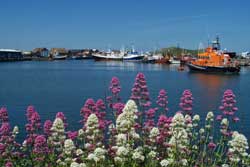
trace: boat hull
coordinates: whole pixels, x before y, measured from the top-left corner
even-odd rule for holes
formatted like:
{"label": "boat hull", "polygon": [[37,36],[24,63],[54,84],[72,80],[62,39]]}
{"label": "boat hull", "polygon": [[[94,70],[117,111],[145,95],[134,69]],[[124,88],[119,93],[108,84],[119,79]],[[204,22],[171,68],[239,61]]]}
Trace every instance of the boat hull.
{"label": "boat hull", "polygon": [[64,60],[68,57],[66,56],[57,56],[53,57],[53,60]]}
{"label": "boat hull", "polygon": [[190,71],[197,72],[215,73],[238,73],[240,72],[240,68],[239,66],[233,67],[218,67],[204,66],[200,66],[189,63],[189,64],[186,65],[189,67]]}
{"label": "boat hull", "polygon": [[93,57],[95,61],[122,61],[123,60],[122,57],[112,57],[106,56],[92,55],[92,57]]}
{"label": "boat hull", "polygon": [[124,56],[123,59],[123,61],[139,61],[143,60],[144,56]]}

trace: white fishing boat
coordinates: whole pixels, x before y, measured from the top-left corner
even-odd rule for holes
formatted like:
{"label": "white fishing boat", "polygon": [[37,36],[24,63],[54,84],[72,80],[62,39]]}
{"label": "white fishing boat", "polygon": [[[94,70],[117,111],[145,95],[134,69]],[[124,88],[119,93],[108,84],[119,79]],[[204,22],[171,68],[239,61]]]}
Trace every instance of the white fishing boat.
{"label": "white fishing boat", "polygon": [[123,59],[124,54],[121,52],[117,53],[112,51],[107,51],[109,52],[103,52],[95,53],[92,55],[93,57],[96,61],[105,60],[110,60],[119,61]]}
{"label": "white fishing boat", "polygon": [[170,58],[169,63],[172,64],[180,64],[182,62],[179,60],[174,58]]}
{"label": "white fishing boat", "polygon": [[53,60],[65,60],[67,57],[67,55],[55,55],[54,57],[53,55]]}
{"label": "white fishing boat", "polygon": [[140,61],[146,56],[142,53],[139,53],[136,51],[135,50],[133,47],[132,50],[126,53],[123,58],[124,61]]}

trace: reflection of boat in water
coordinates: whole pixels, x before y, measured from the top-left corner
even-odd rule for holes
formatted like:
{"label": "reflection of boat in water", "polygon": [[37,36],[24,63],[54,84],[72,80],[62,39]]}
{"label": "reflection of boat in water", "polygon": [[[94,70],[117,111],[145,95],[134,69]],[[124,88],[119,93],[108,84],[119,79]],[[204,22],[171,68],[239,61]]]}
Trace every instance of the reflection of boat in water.
{"label": "reflection of boat in water", "polygon": [[240,71],[240,67],[237,63],[233,62],[232,61],[229,55],[220,50],[220,46],[219,39],[217,36],[216,41],[214,41],[213,40],[212,47],[208,47],[205,52],[201,53],[199,53],[197,59],[187,64],[191,72],[192,71],[206,72],[210,72],[231,73],[239,73]]}
{"label": "reflection of boat in water", "polygon": [[80,55],[78,56],[72,56],[68,58],[71,60],[77,60],[88,59],[92,59],[92,56],[86,55]]}

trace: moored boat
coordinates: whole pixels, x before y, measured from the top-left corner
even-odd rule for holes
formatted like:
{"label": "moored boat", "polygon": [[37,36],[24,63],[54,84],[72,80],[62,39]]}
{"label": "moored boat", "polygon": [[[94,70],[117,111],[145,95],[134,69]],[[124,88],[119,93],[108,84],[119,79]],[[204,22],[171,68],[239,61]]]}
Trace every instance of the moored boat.
{"label": "moored boat", "polygon": [[133,53],[133,52],[129,53],[128,52],[125,56],[124,54],[123,60],[126,61],[141,61],[144,57],[144,55],[143,54],[139,54],[136,52]]}
{"label": "moored boat", "polygon": [[219,39],[217,36],[216,41],[213,41],[211,46],[207,48],[206,48],[205,52],[201,53],[199,53],[197,59],[187,64],[188,68],[189,66],[190,71],[208,72],[217,73],[239,73],[240,71],[240,67],[238,63],[237,62],[233,62],[230,56],[227,54],[220,50],[220,46]]}
{"label": "moored boat", "polygon": [[170,64],[181,64],[181,61],[177,59],[173,58],[170,58],[169,61]]}
{"label": "moored boat", "polygon": [[53,57],[53,60],[65,60],[67,57],[67,55],[61,55],[63,56],[59,55],[57,55]]}
{"label": "moored boat", "polygon": [[120,54],[118,54],[113,52],[103,52],[101,53],[95,53],[91,56],[97,61],[101,61],[103,60],[106,61],[104,60],[108,61],[107,60],[119,61],[123,60],[123,54],[118,53]]}

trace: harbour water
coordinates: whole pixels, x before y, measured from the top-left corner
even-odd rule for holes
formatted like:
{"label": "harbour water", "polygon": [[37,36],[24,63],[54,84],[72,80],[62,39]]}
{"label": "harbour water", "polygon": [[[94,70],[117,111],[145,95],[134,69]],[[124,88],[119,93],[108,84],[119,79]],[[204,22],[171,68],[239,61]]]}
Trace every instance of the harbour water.
{"label": "harbour water", "polygon": [[135,77],[138,72],[143,72],[146,77],[152,102],[155,102],[160,89],[164,89],[168,92],[170,115],[179,110],[179,100],[183,90],[188,89],[192,91],[194,98],[194,103],[193,112],[201,115],[204,121],[207,112],[212,110],[216,114],[221,113],[218,109],[222,98],[223,92],[227,89],[232,89],[236,95],[237,105],[239,109],[237,114],[241,120],[239,130],[243,132],[249,139],[250,135],[250,111],[250,98],[249,94],[250,86],[250,68],[244,67],[239,75],[219,75],[213,74],[191,73],[188,70],[180,72],[177,70],[178,66],[172,65],[147,64],[128,62],[96,62],[92,60],[84,61],[63,61],[41,62],[35,61],[3,63],[0,64],[0,106],[5,106],[8,110],[12,127],[17,124],[21,130],[20,138],[24,137],[26,120],[25,115],[26,109],[28,105],[34,105],[36,109],[39,113],[43,122],[47,119],[54,120],[56,112],[64,112],[68,122],[70,130],[76,130],[81,127],[79,120],[81,119],[79,112],[84,103],[87,98],[93,98],[96,100],[99,98],[105,98],[109,92],[108,87],[112,76],[117,76],[120,80],[122,88],[121,97],[124,102],[130,97],[130,93]]}

